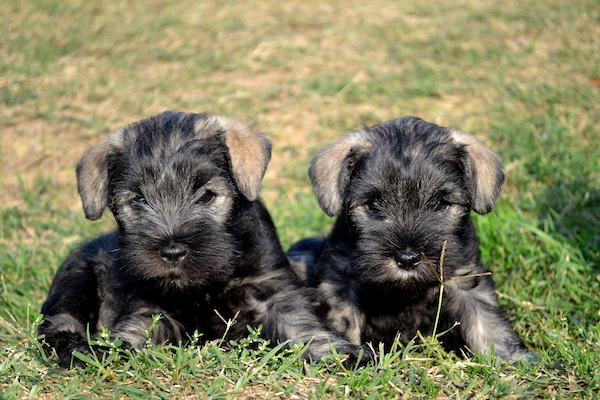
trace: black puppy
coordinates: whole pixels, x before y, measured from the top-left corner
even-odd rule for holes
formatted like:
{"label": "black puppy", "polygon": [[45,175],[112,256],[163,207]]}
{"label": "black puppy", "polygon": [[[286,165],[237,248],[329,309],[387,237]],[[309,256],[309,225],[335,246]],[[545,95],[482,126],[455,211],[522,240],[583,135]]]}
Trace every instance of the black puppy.
{"label": "black puppy", "polygon": [[413,117],[407,117],[353,132],[319,153],[313,161],[309,172],[314,191],[323,210],[330,216],[339,216],[328,239],[308,239],[295,244],[288,253],[298,273],[309,285],[318,287],[328,303],[327,323],[353,343],[382,342],[389,345],[397,335],[405,344],[415,337],[417,330],[426,335],[433,334],[442,278],[444,282],[444,298],[439,333],[458,325],[440,338],[443,343],[454,350],[465,346],[474,352],[488,354],[493,351],[505,360],[534,360],[538,357],[527,350],[520,338],[510,329],[506,313],[498,304],[493,281],[482,263],[476,235],[470,217],[471,209],[483,215],[492,210],[504,179],[501,162],[497,155],[474,138],[456,130],[443,128]]}
{"label": "black puppy", "polygon": [[247,335],[247,326],[263,326],[262,335],[270,340],[310,343],[305,353],[306,359],[317,360],[330,353],[331,345],[341,354],[348,354],[348,363],[367,362],[370,356],[368,350],[358,361],[362,347],[352,344],[323,325],[316,317],[313,308],[315,302],[309,289],[303,287],[293,273],[279,243],[274,226],[267,211],[258,199],[261,181],[270,158],[271,145],[262,135],[231,119],[214,115],[165,112],[116,132],[90,150],[79,163],[77,170],[78,187],[86,217],[92,220],[99,219],[108,205],[119,225],[116,232],[97,238],[70,255],[58,271],[42,310],[45,322],[38,328],[46,344],[57,351],[59,365],[69,367],[73,351],[90,352],[86,330],[94,337],[105,326],[127,346],[143,347],[154,314],[163,316],[151,337],[154,343],[184,343],[196,329],[206,341],[221,337],[227,327],[222,319],[234,319],[237,313],[237,322],[227,333],[231,339]]}

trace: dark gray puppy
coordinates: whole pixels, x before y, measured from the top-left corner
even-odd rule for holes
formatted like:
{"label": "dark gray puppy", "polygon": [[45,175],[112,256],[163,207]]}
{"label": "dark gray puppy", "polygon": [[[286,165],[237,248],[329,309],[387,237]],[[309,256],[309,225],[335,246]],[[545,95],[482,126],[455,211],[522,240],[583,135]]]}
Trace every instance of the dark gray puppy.
{"label": "dark gray puppy", "polygon": [[329,325],[353,343],[380,342],[390,345],[396,336],[405,344],[415,337],[417,330],[426,335],[432,335],[442,279],[445,283],[441,319],[437,333],[451,329],[439,339],[449,348],[458,349],[465,347],[476,353],[489,354],[493,351],[504,360],[536,360],[537,356],[527,350],[520,338],[511,330],[505,311],[498,305],[494,282],[482,264],[478,242],[470,216],[471,209],[482,215],[492,210],[504,179],[501,162],[497,155],[474,138],[456,130],[443,128],[413,117],[407,117],[352,132],[318,154],[313,161],[309,172],[314,191],[323,210],[330,216],[338,216],[330,236],[325,239],[306,239],[293,246],[288,253],[299,275],[322,292],[329,306],[325,319]]}
{"label": "dark gray puppy", "polygon": [[99,219],[108,205],[119,225],[116,232],[97,238],[70,255],[57,272],[42,310],[44,321],[39,330],[47,347],[56,349],[60,366],[69,367],[73,351],[90,352],[86,330],[94,337],[105,326],[127,346],[143,347],[154,314],[163,316],[151,336],[154,343],[184,343],[196,329],[205,341],[220,338],[227,328],[223,319],[238,319],[228,332],[229,339],[247,336],[247,326],[263,326],[262,335],[270,340],[311,343],[305,353],[306,359],[317,360],[330,353],[331,345],[341,354],[347,354],[349,363],[366,363],[372,355],[327,328],[315,316],[315,291],[304,287],[292,271],[278,240],[275,228],[267,211],[258,198],[261,181],[270,158],[271,144],[260,134],[237,122],[221,116],[165,112],[116,132],[90,150],[82,159],[77,168],[78,187],[86,217],[91,220]]}

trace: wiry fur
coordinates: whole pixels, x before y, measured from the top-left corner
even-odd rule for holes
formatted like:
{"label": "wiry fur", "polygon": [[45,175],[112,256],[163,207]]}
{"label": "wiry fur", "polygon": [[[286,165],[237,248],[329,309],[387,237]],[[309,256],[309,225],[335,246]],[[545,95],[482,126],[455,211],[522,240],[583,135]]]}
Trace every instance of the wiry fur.
{"label": "wiry fur", "polygon": [[[498,305],[491,276],[476,276],[487,272],[481,261],[478,241],[469,215],[471,210],[483,214],[492,210],[504,179],[501,162],[497,155],[471,136],[455,130],[443,128],[410,116],[353,132],[319,153],[313,161],[309,173],[317,199],[326,213],[337,218],[330,236],[325,239],[307,239],[296,244],[288,252],[299,275],[311,286],[317,287],[328,302],[327,323],[353,343],[380,342],[390,345],[397,334],[405,345],[420,331],[424,335],[432,334],[440,290],[440,276],[445,283],[439,333],[458,325],[440,338],[449,348],[458,349],[465,346],[473,352],[487,354],[493,352],[505,360],[537,359],[510,328],[505,311]],[[443,263],[441,259],[444,242],[446,247]]]}
{"label": "wiry fur", "polygon": [[[267,210],[257,198],[261,181],[270,157],[270,144],[263,136],[228,118],[212,115],[165,112],[116,132],[90,150],[77,166],[78,186],[86,216],[93,220],[100,218],[105,207],[109,206],[118,224],[118,231],[93,240],[69,256],[57,272],[42,310],[44,322],[38,329],[46,346],[56,349],[59,365],[70,366],[73,351],[89,352],[86,330],[94,337],[102,327],[106,327],[127,346],[139,347],[145,344],[145,333],[151,326],[152,316],[160,314],[162,318],[151,336],[154,343],[184,343],[196,329],[206,341],[222,337],[226,327],[222,319],[238,319],[227,335],[232,339],[247,335],[247,326],[263,325],[262,336],[274,341],[311,342],[304,356],[314,361],[330,353],[330,344],[340,353],[349,355],[348,363],[356,363],[362,348],[349,342],[323,325],[315,315],[315,292],[302,286],[290,268]],[[359,362],[364,363],[371,357],[367,350]]]}

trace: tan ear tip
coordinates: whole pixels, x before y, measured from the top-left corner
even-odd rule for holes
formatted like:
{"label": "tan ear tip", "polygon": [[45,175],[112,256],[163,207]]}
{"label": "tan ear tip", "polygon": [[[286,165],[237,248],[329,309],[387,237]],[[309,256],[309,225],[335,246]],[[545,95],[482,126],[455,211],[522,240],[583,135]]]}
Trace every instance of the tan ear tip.
{"label": "tan ear tip", "polygon": [[492,211],[494,207],[494,203],[492,202],[493,203],[474,204],[473,206],[473,210],[477,213],[481,215],[483,215],[487,214]]}
{"label": "tan ear tip", "polygon": [[103,214],[103,210],[99,212],[96,210],[89,210],[84,207],[84,212],[86,219],[87,219],[91,221],[95,221],[101,218],[102,214]]}
{"label": "tan ear tip", "polygon": [[272,146],[270,141],[262,134],[251,129],[246,125],[231,118],[220,116],[211,116],[212,121],[219,126],[222,133],[222,140],[228,151],[233,177],[238,188],[242,195],[251,202],[258,199],[261,187],[261,183],[271,158],[271,152]]}
{"label": "tan ear tip", "polygon": [[248,201],[255,201],[258,199],[260,191],[260,185],[257,187],[252,187],[242,188],[241,192]]}
{"label": "tan ear tip", "polygon": [[330,217],[332,217],[339,216],[341,211],[341,206],[334,205],[330,205],[328,206],[322,205],[322,208],[325,213]]}

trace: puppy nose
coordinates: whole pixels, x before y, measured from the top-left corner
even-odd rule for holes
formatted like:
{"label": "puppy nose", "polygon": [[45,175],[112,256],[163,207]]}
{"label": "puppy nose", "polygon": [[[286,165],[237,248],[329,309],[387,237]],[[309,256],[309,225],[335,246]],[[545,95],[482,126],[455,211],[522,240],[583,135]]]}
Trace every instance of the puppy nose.
{"label": "puppy nose", "polygon": [[176,263],[182,260],[188,253],[188,249],[184,245],[177,243],[171,243],[159,249],[159,253],[162,259],[167,262]]}
{"label": "puppy nose", "polygon": [[417,264],[421,259],[421,254],[414,251],[410,249],[406,250],[397,252],[394,258],[400,268],[408,270],[414,269],[417,265]]}

